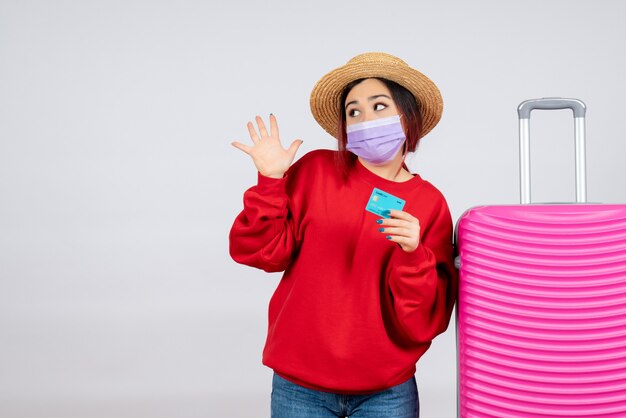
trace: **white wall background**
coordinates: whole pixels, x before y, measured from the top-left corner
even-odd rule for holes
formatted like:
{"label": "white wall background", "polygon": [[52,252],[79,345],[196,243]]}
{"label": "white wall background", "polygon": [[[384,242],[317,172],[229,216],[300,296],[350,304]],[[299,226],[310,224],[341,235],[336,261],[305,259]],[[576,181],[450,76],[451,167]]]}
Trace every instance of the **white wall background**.
{"label": "white wall background", "polygon": [[[472,205],[518,202],[517,105],[524,99],[546,96],[578,97],[588,104],[588,181],[590,201],[626,203],[626,138],[623,127],[626,86],[626,2],[605,0],[343,1],[88,1],[0,0],[0,417],[269,417],[270,370],[261,365],[268,301],[280,277],[235,264],[227,253],[229,227],[242,206],[242,192],[255,182],[255,169],[247,157],[229,145],[233,139],[247,140],[245,123],[256,115],[277,114],[285,143],[299,137],[305,141],[299,155],[316,148],[333,148],[336,142],[316,125],[307,107],[311,88],[322,75],[364,51],[392,52],[431,77],[442,90],[446,107],[440,125],[428,135],[410,165],[447,195],[455,220]],[[533,113],[533,197],[539,201],[567,201],[573,198],[573,124],[570,112]],[[454,330],[450,328],[420,361],[417,375],[424,417],[450,418],[456,414]]]}

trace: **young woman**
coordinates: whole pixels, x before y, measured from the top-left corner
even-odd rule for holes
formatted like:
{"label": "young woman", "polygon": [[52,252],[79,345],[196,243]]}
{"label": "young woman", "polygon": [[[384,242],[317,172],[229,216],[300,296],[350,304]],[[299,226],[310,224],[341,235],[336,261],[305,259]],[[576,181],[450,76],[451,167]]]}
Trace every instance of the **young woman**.
{"label": "young woman", "polygon": [[258,130],[248,122],[251,146],[234,141],[233,145],[251,156],[258,171],[258,183],[244,193],[244,208],[235,221],[230,234],[230,253],[235,261],[268,271],[286,271],[269,304],[269,329],[262,362],[274,370],[271,406],[273,417],[419,417],[419,404],[415,378],[416,362],[430,346],[432,339],[447,328],[456,298],[457,277],[453,262],[451,217],[444,197],[434,186],[408,170],[404,162],[407,152],[415,151],[418,141],[438,123],[443,109],[439,90],[428,78],[399,59],[385,53],[365,53],[325,75],[312,90],[311,111],[320,125],[338,140],[338,151],[314,150],[291,165],[301,141],[296,140],[286,149],[281,145],[276,118],[271,114],[269,132],[260,117],[256,118]]}

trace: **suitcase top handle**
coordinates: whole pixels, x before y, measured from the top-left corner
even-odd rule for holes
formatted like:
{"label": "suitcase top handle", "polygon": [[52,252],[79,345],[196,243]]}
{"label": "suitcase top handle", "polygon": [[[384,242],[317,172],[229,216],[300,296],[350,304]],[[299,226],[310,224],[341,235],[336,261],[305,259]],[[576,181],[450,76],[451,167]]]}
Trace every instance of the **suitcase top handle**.
{"label": "suitcase top handle", "polygon": [[539,99],[526,100],[518,106],[518,114],[520,119],[529,119],[531,111],[535,109],[548,110],[572,109],[575,118],[585,118],[586,106],[581,100],[564,98],[543,98]]}
{"label": "suitcase top handle", "polygon": [[576,203],[583,203],[587,202],[586,191],[585,124],[585,120],[586,106],[581,100],[564,98],[543,98],[523,101],[518,107],[519,125],[520,155],[520,201],[523,205],[531,203],[530,170],[530,114],[533,109],[547,110],[572,109],[575,123],[575,150],[576,190]]}

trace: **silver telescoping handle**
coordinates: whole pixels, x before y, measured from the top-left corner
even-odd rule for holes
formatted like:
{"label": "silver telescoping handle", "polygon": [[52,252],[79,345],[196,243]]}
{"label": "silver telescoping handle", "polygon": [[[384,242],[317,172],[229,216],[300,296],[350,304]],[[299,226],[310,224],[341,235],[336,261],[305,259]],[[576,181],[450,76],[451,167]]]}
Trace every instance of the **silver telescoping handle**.
{"label": "silver telescoping handle", "polygon": [[564,109],[572,109],[575,122],[575,158],[576,180],[576,202],[583,203],[587,202],[586,189],[585,120],[586,105],[580,100],[564,98],[543,98],[523,101],[518,107],[519,123],[520,155],[520,201],[523,205],[531,203],[530,170],[530,114],[532,110],[537,109],[547,110]]}

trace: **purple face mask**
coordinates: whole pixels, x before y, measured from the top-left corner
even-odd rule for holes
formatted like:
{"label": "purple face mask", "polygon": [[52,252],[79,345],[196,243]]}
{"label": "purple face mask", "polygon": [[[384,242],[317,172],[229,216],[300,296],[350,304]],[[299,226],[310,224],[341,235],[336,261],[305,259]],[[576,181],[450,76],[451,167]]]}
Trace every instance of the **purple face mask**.
{"label": "purple face mask", "polygon": [[403,128],[400,121],[400,115],[393,116],[354,124],[347,126],[347,149],[358,156],[373,164],[383,164],[388,162],[396,155],[406,138]]}

